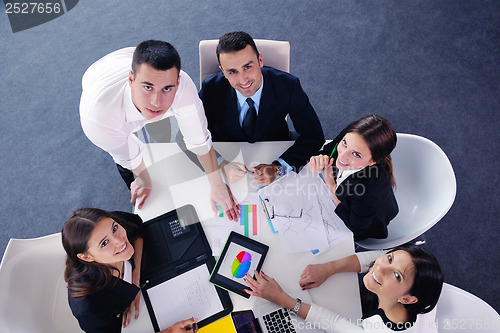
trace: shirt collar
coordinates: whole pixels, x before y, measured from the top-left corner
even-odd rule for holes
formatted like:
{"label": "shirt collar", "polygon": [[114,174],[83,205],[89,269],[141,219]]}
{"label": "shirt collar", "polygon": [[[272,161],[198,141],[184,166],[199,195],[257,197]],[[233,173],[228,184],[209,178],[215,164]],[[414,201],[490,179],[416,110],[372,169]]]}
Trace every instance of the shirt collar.
{"label": "shirt collar", "polygon": [[[260,88],[256,91],[254,95],[248,97],[250,98],[254,101],[254,106],[257,111],[258,112],[264,83],[264,79],[262,76],[262,82]],[[239,91],[235,89],[237,97],[239,107],[240,111],[244,105],[245,105],[247,97],[243,96]]]}
{"label": "shirt collar", "polygon": [[338,185],[351,175],[356,173],[364,169],[365,168],[361,168],[359,169],[349,170],[345,170],[343,171],[339,170],[336,180],[337,184]]}

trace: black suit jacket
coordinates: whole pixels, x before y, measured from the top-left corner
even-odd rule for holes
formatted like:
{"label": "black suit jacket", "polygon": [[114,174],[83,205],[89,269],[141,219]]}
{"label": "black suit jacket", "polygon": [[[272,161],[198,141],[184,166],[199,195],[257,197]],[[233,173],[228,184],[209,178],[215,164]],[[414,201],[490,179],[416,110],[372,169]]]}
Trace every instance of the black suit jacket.
{"label": "black suit jacket", "polygon": [[84,297],[74,298],[69,296],[69,304],[73,314],[77,319],[81,328],[87,333],[117,333],[121,332],[122,322],[122,314],[130,305],[139,291],[139,287],[112,276],[111,282],[103,289],[97,292]]}
{"label": "black suit jacket", "polygon": [[[363,169],[347,177],[337,188],[335,194],[340,201],[335,210],[336,214],[343,220],[345,224],[354,234],[354,240],[360,240],[368,238],[375,238],[380,239],[387,238],[388,234],[387,226],[392,219],[398,214],[399,210],[389,178],[385,169],[385,165],[375,164]],[[319,154],[330,155],[335,145],[340,143],[346,132],[347,127],[331,142],[325,146]],[[333,172],[335,178],[339,170],[333,164]],[[332,157],[336,160],[338,155],[336,151]]]}
{"label": "black suit jacket", "polygon": [[[285,117],[289,116],[299,136],[293,145],[279,157],[297,170],[307,163],[309,158],[319,150],[325,141],[322,127],[316,114],[300,84],[299,79],[287,73],[268,67],[262,67],[263,83],[264,84],[257,118],[256,129],[252,138],[251,142],[264,141],[285,141],[290,140],[290,132]],[[208,123],[208,127],[212,135],[213,141],[234,142],[243,142],[248,141],[239,123],[239,116],[236,93],[222,73],[218,73],[204,81],[199,95],[203,103]]]}

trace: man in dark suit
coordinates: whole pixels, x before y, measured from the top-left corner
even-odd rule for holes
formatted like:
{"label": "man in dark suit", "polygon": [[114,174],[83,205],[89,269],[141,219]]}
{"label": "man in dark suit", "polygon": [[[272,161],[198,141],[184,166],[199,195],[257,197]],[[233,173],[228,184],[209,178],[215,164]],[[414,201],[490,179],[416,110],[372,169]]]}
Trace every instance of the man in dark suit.
{"label": "man in dark suit", "polygon": [[[300,84],[298,78],[270,67],[263,67],[262,55],[258,51],[254,41],[251,36],[244,32],[232,32],[221,36],[216,50],[221,72],[205,80],[199,95],[203,103],[213,141],[237,142],[278,141],[291,140],[290,133],[286,120],[286,115],[290,117],[298,136],[294,144],[271,164],[261,164],[252,168],[256,172],[252,175],[261,184],[269,184],[277,177],[293,170],[298,172],[300,167],[306,164],[311,156],[316,154],[325,142],[322,127],[316,114]],[[221,165],[230,181],[238,180],[244,176],[244,172],[229,167],[229,162],[223,161]],[[244,165],[232,162],[244,171],[248,171]]]}

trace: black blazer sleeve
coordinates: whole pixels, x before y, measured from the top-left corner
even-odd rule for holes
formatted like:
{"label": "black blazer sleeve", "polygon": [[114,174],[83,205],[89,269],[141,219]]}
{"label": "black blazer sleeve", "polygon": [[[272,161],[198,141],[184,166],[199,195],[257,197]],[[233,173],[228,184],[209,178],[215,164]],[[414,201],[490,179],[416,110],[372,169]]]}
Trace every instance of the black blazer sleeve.
{"label": "black blazer sleeve", "polygon": [[344,222],[347,227],[353,232],[355,241],[367,238],[388,238],[387,224],[396,216],[399,210],[394,194],[385,170],[381,166],[375,165],[366,168],[350,176],[341,183],[337,188],[335,193],[340,202],[335,210],[337,214]]}
{"label": "black blazer sleeve", "polygon": [[73,314],[77,319],[82,330],[88,333],[117,333],[121,332],[122,314],[130,305],[135,298],[140,289],[136,286],[116,278],[112,278],[109,284],[99,291],[89,295],[75,298],[68,295],[68,299],[71,310]]}
{"label": "black blazer sleeve", "polygon": [[[262,72],[264,84],[258,114],[255,132],[251,142],[264,141],[290,141],[290,133],[285,117],[289,116],[299,136],[293,145],[279,157],[296,170],[307,163],[309,158],[317,152],[324,143],[324,135],[319,119],[300,83],[299,79],[287,73],[268,67],[263,67]],[[248,141],[241,128],[238,115],[236,93],[222,74],[219,73],[203,81],[199,96],[203,103],[209,131],[211,132],[213,141],[240,142]]]}
{"label": "black blazer sleeve", "polygon": [[300,167],[304,166],[308,162],[309,158],[315,154],[321,147],[324,143],[325,139],[322,127],[318,117],[314,109],[311,104],[307,95],[302,88],[298,78],[293,77],[292,83],[292,88],[289,92],[290,100],[288,113],[296,131],[299,136],[293,145],[280,156],[284,160],[298,172]]}

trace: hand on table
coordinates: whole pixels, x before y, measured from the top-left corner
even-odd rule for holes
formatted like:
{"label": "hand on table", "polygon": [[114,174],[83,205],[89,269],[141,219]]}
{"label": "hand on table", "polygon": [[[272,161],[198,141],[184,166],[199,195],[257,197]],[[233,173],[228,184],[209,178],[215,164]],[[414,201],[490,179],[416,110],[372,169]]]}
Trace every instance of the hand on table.
{"label": "hand on table", "polygon": [[198,320],[197,318],[191,318],[175,323],[174,325],[167,329],[161,331],[160,333],[186,333],[186,331],[190,331]]}
{"label": "hand on table", "polygon": [[305,269],[301,275],[301,278],[299,282],[300,287],[304,290],[314,288],[319,286],[328,278],[332,275],[329,270],[326,264],[309,264]]}
{"label": "hand on table", "polygon": [[255,167],[251,168],[254,172],[252,175],[255,180],[261,185],[267,185],[271,183],[276,179],[277,175],[277,168],[275,165],[271,164],[260,164]]}
{"label": "hand on table", "polygon": [[254,273],[255,275],[255,279],[247,273],[245,279],[247,283],[251,290],[245,289],[245,292],[253,296],[260,297],[284,307],[288,304],[294,304],[295,300],[285,293],[279,285],[274,279],[267,275],[263,271],[259,274],[255,269]]}
{"label": "hand on table", "polygon": [[141,209],[143,205],[146,200],[149,196],[151,192],[152,188],[151,182],[147,182],[138,177],[131,184],[130,190],[131,194],[131,198],[130,202],[134,204],[138,200],[137,208]]}
{"label": "hand on table", "polygon": [[123,314],[123,328],[124,328],[130,324],[130,318],[131,320],[133,310],[135,310],[135,319],[137,320],[139,316],[140,293],[141,292],[138,292],[135,298],[132,302],[130,306],[127,308]]}
{"label": "hand on table", "polygon": [[[248,170],[244,164],[236,162],[231,162],[231,163],[225,160],[221,163],[220,167],[223,169],[223,170],[227,180],[230,183],[234,183],[244,178]],[[242,170],[240,170],[236,169],[238,168]]]}
{"label": "hand on table", "polygon": [[241,207],[237,201],[234,197],[230,189],[227,185],[220,181],[220,184],[212,185],[210,197],[210,201],[214,214],[218,214],[217,213],[216,203],[221,205],[227,217],[232,221],[236,221],[240,215],[240,211]]}

